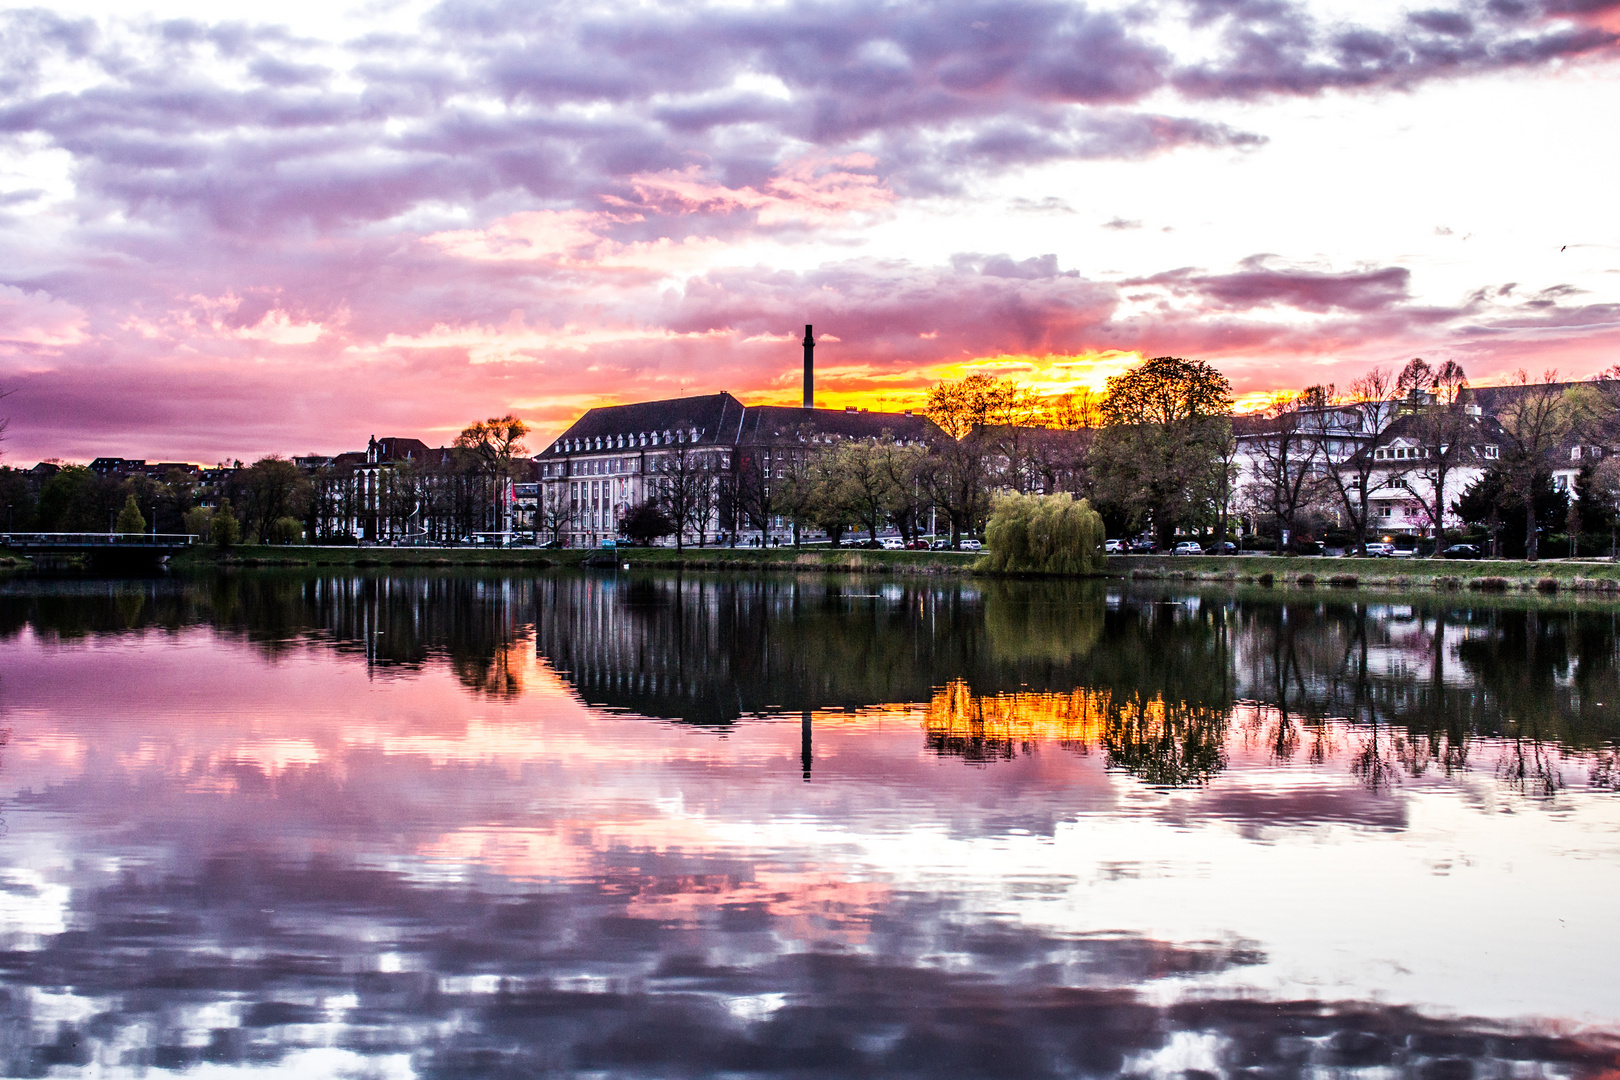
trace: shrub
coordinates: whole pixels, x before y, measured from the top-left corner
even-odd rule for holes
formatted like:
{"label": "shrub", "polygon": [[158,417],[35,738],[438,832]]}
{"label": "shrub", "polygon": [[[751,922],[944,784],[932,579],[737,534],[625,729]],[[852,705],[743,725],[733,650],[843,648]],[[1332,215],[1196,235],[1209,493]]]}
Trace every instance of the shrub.
{"label": "shrub", "polygon": [[997,499],[985,531],[989,551],[985,566],[996,571],[1079,574],[1101,571],[1105,562],[1103,547],[1105,538],[1102,520],[1086,500],[1075,501],[1068,493],[1060,493],[1048,496],[1010,495]]}
{"label": "shrub", "polygon": [[1256,580],[1261,586],[1272,587],[1274,580],[1274,575],[1268,571],[1259,575]]}
{"label": "shrub", "polygon": [[1296,579],[1296,584],[1300,586],[1311,587],[1315,585],[1317,579],[1315,575],[1307,572],[1299,574]]}
{"label": "shrub", "polygon": [[119,533],[144,533],[146,528],[146,522],[140,510],[134,493],[128,495],[123,507],[117,516],[115,530]]}
{"label": "shrub", "polygon": [[303,537],[303,524],[297,519],[290,516],[284,516],[276,519],[271,525],[269,539],[271,543],[284,545],[298,543]]}
{"label": "shrub", "polygon": [[240,535],[240,526],[232,512],[228,501],[222,501],[219,507],[212,516],[209,531],[213,543],[220,548],[228,548],[235,545]]}
{"label": "shrub", "polygon": [[1540,578],[1536,583],[1536,589],[1541,592],[1548,593],[1555,593],[1559,590],[1560,584],[1556,578]]}
{"label": "shrub", "polygon": [[1345,573],[1331,576],[1328,580],[1331,585],[1339,587],[1355,588],[1359,583],[1358,575]]}
{"label": "shrub", "polygon": [[182,528],[185,533],[196,535],[203,542],[207,542],[209,538],[209,528],[212,521],[212,513],[205,508],[197,507],[185,512],[182,521]]}
{"label": "shrub", "polygon": [[1467,584],[1470,589],[1478,591],[1505,592],[1509,587],[1509,581],[1506,577],[1494,576],[1471,579]]}
{"label": "shrub", "polygon": [[1433,583],[1435,588],[1446,590],[1455,590],[1461,588],[1462,583],[1460,578],[1455,576],[1440,576],[1435,578]]}

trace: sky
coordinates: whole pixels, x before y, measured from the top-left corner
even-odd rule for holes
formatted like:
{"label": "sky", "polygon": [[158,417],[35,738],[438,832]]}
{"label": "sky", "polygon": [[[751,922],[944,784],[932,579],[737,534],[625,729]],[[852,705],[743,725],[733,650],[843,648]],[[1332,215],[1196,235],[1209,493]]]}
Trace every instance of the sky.
{"label": "sky", "polygon": [[1620,229],[1612,181],[1620,149],[1620,0],[1437,0],[1435,7],[1370,0],[1022,0],[533,3],[497,0],[284,2],[222,19],[218,3],[65,3],[0,11],[0,382],[4,464],[113,455],[199,462],[357,449],[374,433],[445,443],[472,420],[512,412],[530,421],[537,449],[591,405],[727,390],[748,402],[798,403],[803,325],[817,328],[817,404],[892,409],[919,406],[933,382],[977,371],[1014,377],[1045,392],[1095,388],[1142,356],[1177,355],[1214,363],[1243,403],[1316,382],[1347,383],[1374,366],[1455,359],[1481,384],[1523,369],[1583,379],[1620,361]]}

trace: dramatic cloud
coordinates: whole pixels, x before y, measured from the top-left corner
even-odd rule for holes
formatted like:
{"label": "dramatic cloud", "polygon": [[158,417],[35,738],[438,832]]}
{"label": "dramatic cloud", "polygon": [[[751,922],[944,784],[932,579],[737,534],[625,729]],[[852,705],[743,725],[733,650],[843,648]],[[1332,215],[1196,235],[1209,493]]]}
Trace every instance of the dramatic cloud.
{"label": "dramatic cloud", "polygon": [[[12,454],[160,453],[215,458],[319,443],[330,451],[394,424],[431,439],[488,410],[519,406],[543,423],[560,423],[592,400],[711,388],[786,396],[794,357],[786,333],[808,321],[839,339],[824,350],[828,393],[912,392],[938,373],[1001,357],[1059,366],[1078,355],[1184,351],[1229,361],[1241,381],[1288,369],[1285,350],[1353,359],[1440,345],[1490,366],[1532,335],[1582,358],[1613,334],[1612,297],[1575,275],[1485,300],[1506,272],[1441,286],[1389,245],[1322,252],[1260,243],[1186,249],[1224,209],[1209,182],[1280,152],[1274,102],[1396,92],[1499,72],[1563,72],[1576,60],[1607,73],[1616,43],[1614,3],[1500,0],[1333,21],[1288,0],[1198,0],[1130,5],[984,0],[873,8],[850,0],[793,0],[775,6],[441,3],[416,24],[347,33],[316,25],[131,17],[71,18],[36,9],[0,12],[0,388],[13,387]],[[1097,251],[1031,230],[1068,219],[1102,240]],[[1127,196],[1173,174],[1173,196],[1143,207]],[[1583,297],[1544,291],[1568,282],[1589,290]]]}

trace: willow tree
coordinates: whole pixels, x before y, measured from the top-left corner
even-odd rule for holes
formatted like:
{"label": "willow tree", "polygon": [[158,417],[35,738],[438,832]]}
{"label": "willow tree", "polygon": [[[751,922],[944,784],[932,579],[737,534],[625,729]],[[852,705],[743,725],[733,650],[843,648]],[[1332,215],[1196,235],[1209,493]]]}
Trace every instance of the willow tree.
{"label": "willow tree", "polygon": [[1150,523],[1162,545],[1170,543],[1179,527],[1201,523],[1209,517],[1220,490],[1223,473],[1221,444],[1230,427],[1231,393],[1229,381],[1206,362],[1158,356],[1108,380],[1102,408],[1104,424],[1091,452],[1097,494],[1121,509],[1134,529]]}
{"label": "willow tree", "polygon": [[1067,492],[1044,496],[1009,494],[996,500],[986,528],[988,568],[997,571],[1078,574],[1101,571],[1105,561],[1103,549],[1105,538],[1102,519],[1085,500],[1076,501]]}

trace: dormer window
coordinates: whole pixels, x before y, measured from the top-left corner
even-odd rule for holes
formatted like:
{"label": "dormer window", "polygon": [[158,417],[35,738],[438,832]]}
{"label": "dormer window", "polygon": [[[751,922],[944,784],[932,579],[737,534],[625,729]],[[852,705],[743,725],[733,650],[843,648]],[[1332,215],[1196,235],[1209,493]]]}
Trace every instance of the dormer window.
{"label": "dormer window", "polygon": [[1499,455],[1499,447],[1494,444],[1485,445],[1484,452],[1485,459],[1493,460],[1498,459]]}

